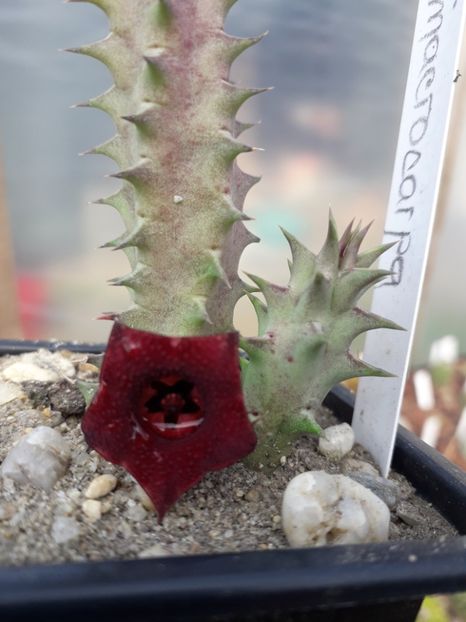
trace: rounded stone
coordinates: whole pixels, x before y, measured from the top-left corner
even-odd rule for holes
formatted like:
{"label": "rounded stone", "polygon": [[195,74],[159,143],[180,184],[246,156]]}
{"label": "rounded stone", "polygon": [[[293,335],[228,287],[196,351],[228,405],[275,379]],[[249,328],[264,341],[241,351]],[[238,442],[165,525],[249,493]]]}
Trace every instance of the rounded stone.
{"label": "rounded stone", "polygon": [[304,547],[343,544],[382,542],[388,539],[390,515],[387,505],[368,489],[346,476],[329,474],[323,471],[313,471],[300,474],[289,483],[284,494],[282,509],[282,524],[289,543],[293,547]]}
{"label": "rounded stone", "polygon": [[319,439],[319,451],[328,458],[333,461],[339,461],[351,451],[354,444],[354,433],[350,425],[346,423],[331,426],[323,430]]}
{"label": "rounded stone", "polygon": [[79,537],[80,533],[80,528],[78,522],[73,518],[65,516],[57,516],[52,525],[51,535],[54,541],[58,544],[64,544]]}
{"label": "rounded stone", "polygon": [[138,553],[138,558],[143,559],[148,559],[158,557],[165,557],[171,555],[168,551],[159,544],[156,544]]}
{"label": "rounded stone", "polygon": [[117,484],[118,480],[114,475],[108,474],[103,474],[94,478],[89,485],[84,494],[87,499],[99,499],[105,496],[114,490]]}
{"label": "rounded stone", "polygon": [[10,451],[3,462],[1,468],[2,477],[11,479],[21,484],[29,484],[39,489],[51,490],[55,484],[67,471],[70,459],[70,447],[57,430],[44,426],[39,426],[30,432],[24,437]]}
{"label": "rounded stone", "polygon": [[84,513],[92,522],[96,521],[100,519],[102,515],[102,502],[94,499],[88,499],[82,503],[82,509]]}
{"label": "rounded stone", "polygon": [[0,406],[8,403],[13,401],[17,399],[24,399],[25,396],[20,386],[11,382],[0,382]]}

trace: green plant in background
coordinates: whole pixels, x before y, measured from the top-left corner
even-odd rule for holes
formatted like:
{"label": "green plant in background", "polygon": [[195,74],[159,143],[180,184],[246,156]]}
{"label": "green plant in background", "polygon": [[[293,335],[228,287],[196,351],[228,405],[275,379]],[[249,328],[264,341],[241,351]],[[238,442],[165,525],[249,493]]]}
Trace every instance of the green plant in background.
{"label": "green plant in background", "polygon": [[[262,37],[242,39],[224,33],[224,19],[235,0],[68,0],[74,2],[89,1],[104,11],[109,18],[110,34],[102,41],[73,50],[100,60],[110,69],[115,82],[109,91],[85,104],[108,112],[118,131],[112,139],[91,151],[111,157],[120,168],[114,176],[123,181],[120,192],[99,202],[114,206],[122,216],[126,232],[107,246],[126,252],[132,271],[112,283],[128,287],[132,300],[131,309],[107,318],[116,320],[102,370],[100,387],[82,423],[88,442],[110,460],[128,468],[155,501],[160,514],[207,471],[227,466],[254,450],[256,431],[259,444],[249,463],[274,465],[298,433],[319,431],[310,414],[336,382],[356,376],[386,375],[349,354],[350,343],[360,334],[374,328],[397,328],[390,321],[362,312],[356,305],[361,294],[388,274],[370,267],[386,247],[363,254],[358,252],[367,229],[349,227],[339,241],[332,217],[326,242],[317,256],[310,252],[289,234],[285,234],[292,250],[289,286],[279,288],[254,275],[255,288],[246,285],[238,275],[238,264],[244,248],[257,239],[245,228],[243,206],[247,192],[258,180],[240,170],[235,157],[252,149],[237,139],[248,126],[235,117],[243,102],[265,89],[245,89],[230,82],[230,68],[234,60]],[[232,327],[235,303],[245,294],[249,295],[259,319],[259,337],[241,341],[248,358],[243,360],[244,406],[239,377],[238,338]],[[265,303],[252,293],[260,291]],[[217,422],[226,417],[222,430]]]}

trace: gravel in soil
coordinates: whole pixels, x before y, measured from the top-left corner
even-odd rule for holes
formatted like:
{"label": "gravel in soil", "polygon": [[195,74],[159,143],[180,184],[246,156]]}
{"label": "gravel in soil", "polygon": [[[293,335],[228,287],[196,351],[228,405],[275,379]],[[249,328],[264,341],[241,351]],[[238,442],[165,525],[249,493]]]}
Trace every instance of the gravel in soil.
{"label": "gravel in soil", "polygon": [[[54,427],[71,445],[71,464],[65,476],[57,482],[50,493],[0,477],[0,565],[16,565],[34,563],[152,557],[156,556],[287,548],[287,543],[281,525],[281,498],[287,483],[297,474],[311,470],[325,470],[331,473],[374,472],[369,455],[359,446],[355,446],[350,456],[337,465],[318,453],[316,438],[304,437],[296,442],[289,458],[282,458],[280,465],[272,474],[261,471],[253,472],[240,463],[219,472],[212,473],[181,498],[165,517],[163,525],[159,525],[150,501],[137,484],[124,470],[108,463],[87,447],[79,427],[83,406],[76,387],[76,379],[92,380],[96,378],[97,370],[84,355],[62,352],[62,356],[75,367],[75,375],[52,382],[21,382],[18,395],[0,406],[0,463],[16,442],[38,425]],[[395,473],[390,477],[396,488],[397,500],[391,513],[390,539],[435,539],[456,534],[453,529],[432,506],[419,497],[404,477]],[[100,475],[110,475],[116,478],[103,496],[89,495],[89,485]],[[323,428],[336,423],[332,414],[323,410],[317,416]],[[0,383],[2,370],[20,357],[1,357],[0,362]]]}

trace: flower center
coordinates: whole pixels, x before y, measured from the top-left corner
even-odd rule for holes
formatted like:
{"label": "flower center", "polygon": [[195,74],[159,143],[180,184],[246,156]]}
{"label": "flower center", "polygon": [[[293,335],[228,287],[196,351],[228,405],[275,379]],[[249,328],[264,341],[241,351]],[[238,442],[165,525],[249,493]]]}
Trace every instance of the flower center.
{"label": "flower center", "polygon": [[143,391],[141,403],[142,419],[147,424],[159,435],[168,439],[179,439],[194,433],[202,422],[204,417],[202,412],[200,395],[195,385],[184,378],[174,374],[162,377],[149,383]]}

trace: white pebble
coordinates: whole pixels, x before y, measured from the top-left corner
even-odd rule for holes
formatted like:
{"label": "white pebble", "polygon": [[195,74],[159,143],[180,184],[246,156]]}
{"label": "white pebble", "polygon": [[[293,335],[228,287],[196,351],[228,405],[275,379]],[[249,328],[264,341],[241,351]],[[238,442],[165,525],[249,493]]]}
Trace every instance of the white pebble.
{"label": "white pebble", "polygon": [[146,559],[158,557],[164,557],[170,555],[161,545],[157,544],[142,551],[138,554],[138,558],[142,559]]}
{"label": "white pebble", "polygon": [[319,451],[325,456],[334,461],[339,461],[352,450],[354,443],[354,433],[352,427],[346,423],[331,426],[323,430],[322,434],[319,438]]}
{"label": "white pebble", "polygon": [[75,369],[73,363],[64,357],[58,352],[53,353],[46,350],[37,350],[39,351],[24,354],[20,356],[20,360],[5,368],[2,373],[4,379],[19,383],[28,381],[49,382],[55,382],[62,378],[71,378],[75,376]]}
{"label": "white pebble", "polygon": [[390,514],[388,507],[377,496],[360,484],[343,475],[330,475],[323,471],[314,471],[300,474],[289,483],[284,494],[282,510],[282,524],[289,543],[292,547],[333,545],[334,544],[354,544],[386,541],[388,537]]}
{"label": "white pebble", "polygon": [[0,406],[8,403],[16,399],[20,399],[26,397],[19,386],[11,382],[0,382]]}
{"label": "white pebble", "polygon": [[98,499],[105,496],[114,490],[117,484],[118,480],[114,475],[108,474],[104,474],[98,476],[93,479],[86,490],[84,494],[87,499]]}
{"label": "white pebble", "polygon": [[134,522],[139,522],[145,519],[147,515],[147,511],[139,504],[130,504],[128,501],[128,508],[126,512],[126,517],[130,520]]}
{"label": "white pebble", "polygon": [[68,442],[54,429],[44,426],[39,426],[24,437],[10,451],[1,466],[1,473],[4,478],[8,478],[22,484],[29,484],[39,489],[51,490],[56,482],[66,473],[70,459],[70,450]]}
{"label": "white pebble", "polygon": [[82,503],[82,509],[84,513],[92,522],[96,521],[100,519],[102,515],[102,502],[94,499],[88,499]]}
{"label": "white pebble", "polygon": [[173,200],[175,204],[179,204],[183,202],[183,197],[179,195],[175,195],[173,199]]}
{"label": "white pebble", "polygon": [[80,533],[80,530],[78,522],[72,518],[64,516],[57,516],[52,525],[51,535],[54,541],[58,544],[63,544],[79,537]]}
{"label": "white pebble", "polygon": [[18,383],[31,381],[44,382],[54,382],[60,378],[54,371],[50,370],[44,369],[35,364],[26,362],[17,362],[4,369],[3,374],[4,378],[13,382],[17,382]]}

